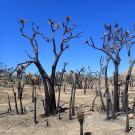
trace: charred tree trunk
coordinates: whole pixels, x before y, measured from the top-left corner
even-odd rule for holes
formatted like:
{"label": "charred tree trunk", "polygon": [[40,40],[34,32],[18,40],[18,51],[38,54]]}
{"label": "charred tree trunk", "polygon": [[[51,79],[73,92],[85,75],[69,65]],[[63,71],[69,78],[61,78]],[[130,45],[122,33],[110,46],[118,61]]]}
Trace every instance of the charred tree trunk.
{"label": "charred tree trunk", "polygon": [[132,110],[133,116],[135,112],[135,97],[134,95],[134,100]]}
{"label": "charred tree trunk", "polygon": [[[50,103],[50,96],[48,92],[47,83],[46,85],[46,80],[43,80],[44,85],[45,99],[45,105],[44,103],[45,107],[46,111],[45,110],[45,115],[48,116],[51,114]],[[46,89],[47,89],[47,90],[46,91]]]}
{"label": "charred tree trunk", "polygon": [[41,101],[43,106],[44,112],[46,112],[45,103],[45,99],[42,99],[41,97]]}
{"label": "charred tree trunk", "polygon": [[76,80],[73,86],[73,95],[72,108],[72,115],[75,116],[75,101],[76,89]]}
{"label": "charred tree trunk", "polygon": [[106,95],[106,105],[107,103],[106,108],[106,119],[109,120],[110,119],[110,115],[109,117],[110,113],[109,113],[111,108],[110,109],[111,100],[110,96],[110,92],[108,91]]}
{"label": "charred tree trunk", "polygon": [[39,90],[41,91],[41,80],[40,75],[38,81]]}
{"label": "charred tree trunk", "polygon": [[104,67],[104,72],[105,86],[105,92],[104,97],[106,94],[106,119],[109,120],[110,118],[109,114],[110,115],[109,113],[111,108],[110,109],[111,99],[109,88],[109,85],[107,71],[110,58],[107,56],[106,57],[106,65]]}
{"label": "charred tree trunk", "polygon": [[72,85],[71,94],[70,98],[69,109],[69,120],[72,120],[72,107],[73,97],[74,85],[73,83]]}
{"label": "charred tree trunk", "polygon": [[100,98],[101,104],[101,110],[106,111],[106,109],[103,98],[101,90],[101,83],[100,74],[99,72],[98,85],[98,93]]}
{"label": "charred tree trunk", "polygon": [[60,108],[60,99],[61,89],[63,78],[64,73],[62,72],[60,83],[60,86],[58,88],[58,97],[57,108],[57,112]]}
{"label": "charred tree trunk", "polygon": [[20,100],[21,113],[22,115],[24,113],[23,110],[22,97],[22,95],[21,95],[19,100]]}
{"label": "charred tree trunk", "polygon": [[36,105],[37,99],[35,95],[34,98],[34,123],[37,124],[37,110]]}
{"label": "charred tree trunk", "polygon": [[51,78],[49,82],[50,82],[50,85],[49,85],[51,89],[52,90],[49,89],[50,94],[51,106],[51,113],[52,111],[55,115],[56,111],[56,104],[55,91],[54,87],[55,83],[55,79],[56,67],[58,63],[60,57],[62,53],[62,52],[58,55],[56,55],[56,58],[54,64],[52,65],[52,69]]}
{"label": "charred tree trunk", "polygon": [[132,69],[135,62],[135,60],[133,61],[131,62],[133,63],[131,63],[129,68],[128,71],[126,78],[125,86],[124,90],[123,97],[122,110],[125,111],[126,111],[127,98],[126,98],[128,93],[128,89],[130,80]]}
{"label": "charred tree trunk", "polygon": [[50,97],[47,84],[47,80],[46,73],[43,68],[41,64],[39,63],[41,62],[36,62],[35,64],[37,67],[42,78],[43,82],[45,97],[45,102],[46,114],[44,115],[49,116],[51,113],[51,109],[50,107],[51,103],[50,105],[51,100],[50,102]]}
{"label": "charred tree trunk", "polygon": [[23,114],[23,111],[22,98],[23,86],[21,85],[21,81],[19,81],[18,88],[19,94],[18,92],[18,97],[20,102],[21,114]]}
{"label": "charred tree trunk", "polygon": [[15,104],[16,114],[19,114],[18,107],[17,103],[16,92],[13,91]]}
{"label": "charred tree trunk", "polygon": [[32,85],[32,103],[34,103],[34,95],[35,87],[36,86]]}
{"label": "charred tree trunk", "polygon": [[22,97],[19,98],[20,102],[21,114],[25,113],[23,111],[23,110]]}
{"label": "charred tree trunk", "polygon": [[83,135],[83,123],[80,123],[80,135]]}
{"label": "charred tree trunk", "polygon": [[126,113],[126,127],[125,132],[129,132],[130,128],[129,130],[129,122],[128,109],[128,94],[126,97],[126,101],[127,101],[125,105]]}
{"label": "charred tree trunk", "polygon": [[11,110],[10,98],[8,94],[8,112],[11,112],[12,108]]}
{"label": "charred tree trunk", "polygon": [[80,125],[80,135],[83,135],[83,129],[84,117],[84,113],[81,111],[80,110],[77,114],[79,123]]}
{"label": "charred tree trunk", "polygon": [[94,111],[94,107],[96,98],[98,97],[98,92],[96,87],[96,94],[95,98],[94,98],[92,103],[92,107],[91,111]]}
{"label": "charred tree trunk", "polygon": [[115,118],[115,114],[118,110],[119,112],[119,98],[118,85],[118,70],[119,64],[118,63],[114,63],[115,65],[114,79],[114,85],[113,98],[113,112],[112,117]]}
{"label": "charred tree trunk", "polygon": [[64,86],[63,90],[66,94],[66,80],[64,78]]}
{"label": "charred tree trunk", "polygon": [[108,79],[107,72],[107,65],[105,68],[105,86],[106,100],[106,116],[107,120],[109,120],[109,116],[110,106],[111,99],[109,89]]}
{"label": "charred tree trunk", "polygon": [[54,84],[53,86],[50,82],[48,85],[49,85],[49,89],[50,101],[50,108],[51,114],[54,114],[55,116],[56,110],[56,101],[55,97]]}
{"label": "charred tree trunk", "polygon": [[[61,86],[59,86],[58,91],[58,95],[57,108],[57,113],[60,106],[60,98],[61,90]],[[61,85],[61,84],[60,83],[60,85]]]}
{"label": "charred tree trunk", "polygon": [[87,79],[85,79],[84,84],[84,94],[86,94],[87,84]]}

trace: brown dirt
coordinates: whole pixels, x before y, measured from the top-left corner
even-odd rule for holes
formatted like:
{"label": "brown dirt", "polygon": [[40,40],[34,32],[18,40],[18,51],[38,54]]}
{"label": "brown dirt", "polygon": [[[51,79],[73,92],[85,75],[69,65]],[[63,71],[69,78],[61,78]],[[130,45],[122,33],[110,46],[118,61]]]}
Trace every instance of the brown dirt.
{"label": "brown dirt", "polygon": [[[63,108],[67,108],[61,115],[62,119],[60,121],[57,116],[58,115],[47,118],[43,118],[40,115],[44,113],[40,99],[43,95],[43,91],[38,91],[37,116],[38,124],[35,125],[33,122],[33,105],[31,102],[31,91],[32,87],[26,86],[23,95],[23,105],[25,106],[26,110],[26,114],[20,115],[22,114],[16,115],[14,111],[9,114],[1,114],[0,117],[0,135],[79,135],[79,124],[77,119],[76,116],[71,120],[68,119],[68,110],[70,95],[70,88],[67,89],[66,94],[63,91],[61,94],[61,104]],[[84,128],[84,132],[90,132],[94,135],[126,135],[125,131],[124,133],[125,127],[125,115],[121,115],[116,118],[115,120],[111,120],[107,121],[105,113],[101,112],[100,109],[99,99],[96,100],[96,105],[95,112],[91,112],[90,110],[92,101],[95,95],[93,91],[94,90],[87,90],[87,94],[85,95],[83,94],[83,90],[78,89],[76,93],[76,108],[77,106],[76,112],[78,109],[78,107],[81,107],[85,114]],[[2,113],[6,112],[8,107],[7,100],[7,94],[9,94],[10,95],[12,110],[16,110],[14,108],[14,103],[12,89],[8,88],[4,88],[0,89],[0,113]],[[133,135],[135,134],[135,130],[134,126],[135,124],[135,120],[134,116],[130,115],[130,126],[133,127],[129,133],[126,134],[129,135]],[[49,121],[49,127],[46,126],[46,120],[48,119]],[[134,99],[130,99],[131,103]],[[20,109],[19,103],[18,101],[18,106]],[[57,97],[57,92],[56,94],[56,99]]]}

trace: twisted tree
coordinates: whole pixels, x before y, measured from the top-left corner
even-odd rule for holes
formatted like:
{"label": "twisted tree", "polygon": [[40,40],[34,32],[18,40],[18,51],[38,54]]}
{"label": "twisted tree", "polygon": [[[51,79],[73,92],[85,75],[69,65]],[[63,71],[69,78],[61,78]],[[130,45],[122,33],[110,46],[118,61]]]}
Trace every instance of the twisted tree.
{"label": "twisted tree", "polygon": [[127,40],[126,44],[128,57],[129,62],[129,66],[125,82],[124,92],[123,95],[122,110],[125,111],[126,111],[126,108],[128,105],[127,106],[128,102],[128,89],[130,82],[131,75],[133,66],[135,63],[135,57],[134,59],[131,55],[131,51],[132,47],[135,43],[134,39],[132,38],[130,37],[132,37],[130,33],[127,31],[126,32],[126,36]]}
{"label": "twisted tree", "polygon": [[113,97],[113,114],[112,114],[115,119],[115,112],[119,111],[119,92],[118,85],[119,65],[121,61],[120,57],[120,53],[124,45],[126,44],[127,40],[126,35],[126,31],[125,31],[117,24],[116,23],[114,27],[113,27],[110,25],[106,25],[104,26],[105,30],[105,32],[102,38],[101,38],[103,42],[102,41],[102,46],[101,48],[96,46],[95,45],[95,44],[92,38],[90,36],[90,39],[85,41],[85,44],[89,45],[89,46],[94,48],[95,49],[103,52],[108,55],[111,60],[113,61],[115,69],[114,74],[113,80],[114,84]]}
{"label": "twisted tree", "polygon": [[[54,88],[55,78],[56,68],[60,58],[63,53],[70,45],[70,41],[73,39],[79,38],[81,33],[74,34],[75,25],[70,25],[71,19],[72,18],[68,16],[64,22],[62,23],[61,28],[63,30],[61,42],[57,45],[56,46],[56,41],[55,36],[56,38],[56,32],[60,29],[60,25],[52,20],[53,19],[49,19],[49,23],[51,30],[52,35],[51,39],[48,38],[41,33],[38,26],[34,23],[32,23],[32,36],[27,35],[24,30],[25,28],[26,20],[22,19],[20,19],[20,31],[22,36],[28,40],[31,45],[32,49],[33,49],[34,57],[31,57],[26,51],[26,53],[30,59],[30,60],[23,63],[26,63],[28,65],[33,64],[36,66],[42,78],[44,87],[45,97],[45,101],[46,115],[54,114],[56,111],[56,107],[55,92]],[[53,49],[53,53],[55,57],[52,67],[51,76],[48,75],[45,68],[44,68],[39,59],[39,43],[37,39],[39,37],[47,41],[48,42],[50,41],[52,44]],[[56,48],[59,46],[60,48],[61,49]]]}

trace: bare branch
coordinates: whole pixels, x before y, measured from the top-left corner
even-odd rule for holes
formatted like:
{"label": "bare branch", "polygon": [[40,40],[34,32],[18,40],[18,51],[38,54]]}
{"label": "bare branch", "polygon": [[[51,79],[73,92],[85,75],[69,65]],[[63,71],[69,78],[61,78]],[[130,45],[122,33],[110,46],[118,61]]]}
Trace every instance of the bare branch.
{"label": "bare branch", "polygon": [[35,59],[29,55],[26,49],[25,51],[26,55],[31,59]]}
{"label": "bare branch", "polygon": [[24,33],[24,24],[27,22],[23,19],[20,19],[20,23],[21,25],[20,29],[21,35],[29,40],[30,40],[30,37]]}
{"label": "bare branch", "polygon": [[89,40],[90,41],[86,40],[85,43],[86,44],[92,47],[97,50],[101,51],[108,55],[114,62],[116,60],[111,56],[113,55],[109,55],[111,54],[105,49],[105,46],[104,48],[100,48],[96,47],[92,38],[91,36]]}
{"label": "bare branch", "polygon": [[13,73],[17,71],[18,67],[23,66],[21,65],[25,65],[24,69],[25,68],[27,67],[31,64],[35,62],[33,61],[25,61],[27,62],[20,63],[17,65],[15,69],[11,72],[9,76],[13,75]]}

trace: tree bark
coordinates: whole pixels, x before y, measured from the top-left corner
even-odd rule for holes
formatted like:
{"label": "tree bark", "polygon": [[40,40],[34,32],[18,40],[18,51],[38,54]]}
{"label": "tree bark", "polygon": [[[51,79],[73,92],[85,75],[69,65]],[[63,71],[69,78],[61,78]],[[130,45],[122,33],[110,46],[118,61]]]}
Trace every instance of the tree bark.
{"label": "tree bark", "polygon": [[80,135],[83,135],[83,124],[81,122],[80,127]]}
{"label": "tree bark", "polygon": [[75,101],[76,89],[76,82],[75,80],[73,87],[73,94],[72,107],[72,115],[75,116]]}
{"label": "tree bark", "polygon": [[128,109],[128,94],[126,97],[126,101],[127,101],[125,105],[126,113],[126,125],[125,132],[129,132],[129,122]]}
{"label": "tree bark", "polygon": [[73,97],[74,85],[73,83],[72,85],[71,93],[70,97],[69,110],[69,120],[72,120],[72,107]]}
{"label": "tree bark", "polygon": [[65,93],[66,95],[66,80],[64,78],[64,86],[63,90]]}
{"label": "tree bark", "polygon": [[13,91],[15,104],[16,114],[19,114],[17,103],[16,94],[17,93]]}
{"label": "tree bark", "polygon": [[20,102],[21,114],[25,113],[23,111],[23,110],[22,97],[19,98]]}
{"label": "tree bark", "polygon": [[50,102],[50,108],[51,114],[54,114],[55,116],[56,110],[56,101],[55,94],[54,85],[51,84],[49,80],[48,83],[49,88]]}
{"label": "tree bark", "polygon": [[32,85],[32,103],[34,103],[34,95],[35,87],[36,86]]}
{"label": "tree bark", "polygon": [[134,100],[132,110],[133,116],[135,112],[135,97],[134,95]]}
{"label": "tree bark", "polygon": [[45,99],[45,105],[46,111],[45,115],[48,116],[51,114],[51,110],[50,103],[51,102],[49,93],[47,83],[47,77],[45,72],[42,66],[38,60],[37,62],[35,62],[36,67],[37,67],[42,78],[44,87]]}
{"label": "tree bark", "polygon": [[133,61],[132,61],[129,67],[128,72],[126,78],[125,86],[124,90],[123,97],[122,110],[125,111],[126,111],[127,98],[126,98],[128,93],[128,89],[130,80],[132,69],[135,62],[135,60]]}
{"label": "tree bark", "polygon": [[114,85],[113,98],[113,112],[112,117],[115,118],[115,114],[118,110],[119,112],[119,96],[118,92],[119,94],[118,89],[118,70],[119,64],[118,63],[114,63],[115,65],[114,79]]}
{"label": "tree bark", "polygon": [[95,91],[96,95],[95,98],[94,98],[92,103],[92,107],[91,111],[94,111],[94,107],[96,98],[98,97],[98,92],[96,87],[96,93]]}
{"label": "tree bark", "polygon": [[9,105],[8,109],[9,113],[12,109],[11,110],[10,98],[8,94],[8,107]]}
{"label": "tree bark", "polygon": [[87,84],[87,78],[85,78],[84,85],[84,94],[86,94]]}
{"label": "tree bark", "polygon": [[108,63],[107,64],[105,67],[105,86],[106,100],[106,117],[108,121],[110,117],[109,118],[110,105],[111,99],[109,90],[108,77],[107,73]]}
{"label": "tree bark", "polygon": [[37,124],[37,110],[36,105],[37,99],[35,95],[34,98],[34,123]]}
{"label": "tree bark", "polygon": [[101,109],[104,111],[106,111],[106,109],[103,98],[101,90],[101,77],[100,79],[101,74],[100,76],[101,73],[99,73],[98,84],[98,93],[100,98],[101,104]]}
{"label": "tree bark", "polygon": [[56,102],[55,95],[54,84],[54,80],[51,79],[53,78],[50,79],[42,66],[38,60],[35,62],[35,64],[37,67],[40,73],[43,80],[45,95],[46,99],[45,97],[46,101],[46,107],[45,107],[47,111],[46,110],[46,115],[55,114],[56,110]]}
{"label": "tree bark", "polygon": [[22,97],[23,87],[21,82],[22,80],[22,78],[20,78],[18,85],[18,96],[20,103],[20,109],[21,107],[20,111],[21,109],[21,114],[23,114],[23,110]]}

